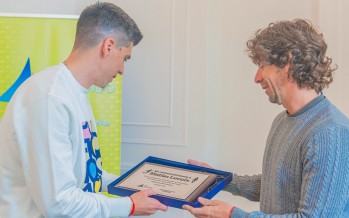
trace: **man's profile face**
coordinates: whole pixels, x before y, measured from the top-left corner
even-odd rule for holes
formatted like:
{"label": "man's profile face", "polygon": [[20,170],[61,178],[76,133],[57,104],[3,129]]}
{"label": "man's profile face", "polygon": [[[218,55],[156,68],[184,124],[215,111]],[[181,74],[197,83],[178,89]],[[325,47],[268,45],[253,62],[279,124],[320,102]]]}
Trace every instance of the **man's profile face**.
{"label": "man's profile face", "polygon": [[282,104],[285,96],[285,91],[284,87],[288,80],[287,79],[287,73],[286,73],[281,69],[275,65],[273,65],[263,61],[262,61],[258,63],[258,68],[255,77],[255,82],[261,84],[262,89],[264,89],[266,94],[269,96],[269,100],[271,103]]}
{"label": "man's profile face", "polygon": [[110,53],[109,55],[104,62],[103,71],[100,76],[101,78],[96,81],[95,85],[102,88],[106,87],[110,82],[119,75],[123,75],[124,71],[124,65],[127,60],[131,58],[132,49],[133,47],[132,43],[127,47],[118,47],[115,45],[110,47]]}

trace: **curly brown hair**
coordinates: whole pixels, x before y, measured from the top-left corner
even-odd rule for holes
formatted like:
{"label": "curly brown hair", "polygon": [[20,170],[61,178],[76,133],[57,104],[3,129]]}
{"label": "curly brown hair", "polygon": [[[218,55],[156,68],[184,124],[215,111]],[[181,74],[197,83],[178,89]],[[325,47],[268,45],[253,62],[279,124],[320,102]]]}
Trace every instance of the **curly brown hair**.
{"label": "curly brown hair", "polygon": [[269,24],[268,28],[256,30],[255,37],[247,41],[247,53],[254,63],[257,64],[262,61],[275,65],[280,68],[284,67],[288,64],[290,64],[290,69],[288,77],[301,88],[314,89],[318,93],[328,86],[333,80],[333,72],[337,69],[336,65],[332,66],[332,59],[326,56],[327,45],[322,34],[317,31],[309,21],[301,19],[297,19],[290,21],[280,21]]}

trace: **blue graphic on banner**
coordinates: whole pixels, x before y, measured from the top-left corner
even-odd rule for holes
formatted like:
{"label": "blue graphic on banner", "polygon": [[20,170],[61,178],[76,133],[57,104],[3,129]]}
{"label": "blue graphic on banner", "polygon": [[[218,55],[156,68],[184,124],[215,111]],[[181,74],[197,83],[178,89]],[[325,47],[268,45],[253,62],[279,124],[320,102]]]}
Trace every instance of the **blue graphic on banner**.
{"label": "blue graphic on banner", "polygon": [[30,59],[31,58],[28,58],[23,70],[19,77],[17,79],[14,83],[4,94],[0,96],[0,101],[3,102],[9,102],[15,92],[20,85],[27,79],[31,76]]}

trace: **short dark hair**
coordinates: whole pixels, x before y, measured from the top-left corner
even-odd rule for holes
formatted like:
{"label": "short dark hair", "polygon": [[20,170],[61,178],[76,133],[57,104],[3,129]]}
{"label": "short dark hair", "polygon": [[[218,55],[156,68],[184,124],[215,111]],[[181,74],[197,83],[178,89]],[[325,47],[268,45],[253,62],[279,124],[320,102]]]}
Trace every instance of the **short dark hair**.
{"label": "short dark hair", "polygon": [[337,66],[332,66],[332,59],[326,56],[327,45],[322,34],[317,31],[309,20],[297,19],[290,21],[280,21],[270,24],[267,28],[256,31],[254,38],[247,41],[247,49],[248,55],[256,65],[257,64],[262,61],[275,65],[280,68],[282,68],[288,64],[290,64],[289,78],[290,78],[301,88],[315,89],[318,94],[333,81],[333,71],[337,69]]}
{"label": "short dark hair", "polygon": [[117,46],[120,47],[124,46],[127,47],[130,45],[131,41],[135,47],[141,40],[143,36],[134,20],[126,13],[122,9],[115,5],[111,3],[104,2],[102,3],[98,2],[94,4],[89,6],[83,10],[77,23],[76,35],[75,40],[74,48],[79,47],[89,48],[96,45],[108,37],[114,38],[117,42]]}

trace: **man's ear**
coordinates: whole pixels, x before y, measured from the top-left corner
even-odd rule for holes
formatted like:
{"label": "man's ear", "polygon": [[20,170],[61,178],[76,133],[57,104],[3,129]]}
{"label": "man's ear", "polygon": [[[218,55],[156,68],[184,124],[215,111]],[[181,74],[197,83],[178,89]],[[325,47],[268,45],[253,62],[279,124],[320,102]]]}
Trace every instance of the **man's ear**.
{"label": "man's ear", "polygon": [[114,39],[109,37],[104,40],[102,44],[102,48],[101,53],[103,57],[109,56],[109,55],[111,52],[113,46],[116,46],[116,43]]}
{"label": "man's ear", "polygon": [[290,65],[292,58],[292,54],[290,53],[288,53],[288,59],[287,63],[284,68],[284,70],[288,73],[290,69]]}
{"label": "man's ear", "polygon": [[291,75],[289,73],[291,65],[290,64],[292,57],[291,53],[289,53],[288,56],[288,61],[286,65],[284,66],[283,70],[286,74],[290,81],[291,82],[293,83],[293,78],[289,76]]}
{"label": "man's ear", "polygon": [[290,69],[290,64],[288,63],[284,66],[283,70],[288,74]]}

